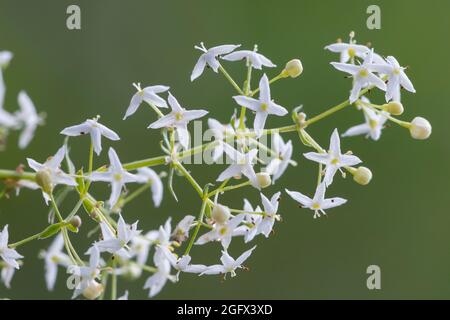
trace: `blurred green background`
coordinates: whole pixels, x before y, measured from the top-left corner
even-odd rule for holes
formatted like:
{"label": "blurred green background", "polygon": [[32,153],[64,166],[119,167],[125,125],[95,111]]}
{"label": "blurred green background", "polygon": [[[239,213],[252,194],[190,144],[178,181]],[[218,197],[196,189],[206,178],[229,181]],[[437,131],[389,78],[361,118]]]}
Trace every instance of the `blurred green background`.
{"label": "blurred green background", "polygon": [[[7,86],[6,109],[15,110],[18,90],[26,89],[39,110],[47,112],[47,124],[39,129],[31,145],[24,152],[16,149],[17,134],[12,134],[6,151],[0,153],[0,167],[13,169],[29,156],[41,162],[61,146],[63,138],[59,133],[61,129],[99,114],[102,122],[118,132],[123,140],[113,144],[123,162],[159,155],[159,133],[145,129],[156,118],[149,108],[142,108],[126,122],[121,120],[134,90],[132,82],[170,85],[173,93],[184,106],[209,109],[211,117],[224,121],[228,120],[235,106],[231,98],[235,93],[222,76],[209,71],[192,84],[188,79],[199,54],[192,46],[203,40],[207,46],[237,42],[250,50],[257,43],[261,51],[281,67],[291,58],[301,58],[305,71],[301,78],[282,80],[272,86],[273,97],[289,110],[302,103],[308,115],[312,116],[347,98],[350,82],[328,64],[339,57],[322,49],[340,37],[347,40],[348,31],[355,30],[359,43],[371,42],[379,54],[396,56],[402,64],[410,66],[408,73],[417,90],[417,94],[402,94],[406,110],[402,118],[409,121],[417,115],[425,116],[433,124],[433,134],[428,141],[413,141],[406,130],[390,124],[377,143],[360,137],[343,139],[343,150],[352,149],[375,174],[370,186],[362,187],[347,179],[337,178],[327,195],[350,199],[347,205],[329,211],[329,217],[314,220],[310,211],[298,208],[297,204],[283,193],[280,209],[284,222],[277,223],[273,237],[256,239],[258,247],[247,263],[252,272],[240,271],[238,277],[222,282],[220,277],[183,276],[178,284],[168,284],[157,298],[240,298],[311,299],[450,298],[450,218],[447,205],[450,152],[448,143],[450,110],[448,106],[449,43],[448,39],[450,2],[445,0],[421,1],[365,1],[359,0],[331,1],[143,1],[98,0],[94,1],[42,1],[0,0],[0,48],[13,51],[15,56],[5,75]],[[60,269],[56,290],[50,294],[45,290],[43,261],[37,258],[39,250],[48,246],[50,240],[43,240],[18,248],[25,257],[24,266],[14,277],[10,291],[0,284],[0,297],[19,298],[67,299],[72,295],[66,288],[64,270]],[[186,214],[197,214],[200,204],[195,193],[182,178],[177,178],[175,187],[181,200],[175,203],[167,191],[161,208],[154,210],[149,192],[125,209],[126,221],[138,219],[140,228],[146,230],[155,229],[170,215],[177,222]],[[16,241],[42,230],[46,225],[48,211],[39,192],[23,190],[20,197],[0,201],[0,226],[9,223],[11,240]],[[294,142],[294,159],[300,162],[297,168],[291,167],[278,184],[264,191],[267,196],[285,188],[310,194],[314,192],[316,166],[301,156],[305,150],[294,133],[289,136]],[[310,132],[322,145],[327,146],[330,133],[336,126],[341,131],[362,121],[362,115],[350,108],[310,128]],[[244,196],[254,204],[259,203],[259,193],[252,188],[227,194],[222,202],[234,207],[241,207]],[[194,261],[209,264],[218,261],[220,245],[214,244],[192,250]],[[82,31],[69,31],[66,27],[66,7],[75,3],[81,6]],[[382,290],[369,291],[366,287],[366,267],[373,264],[380,265],[382,272]],[[201,184],[214,180],[224,166],[193,166],[189,168]],[[382,29],[371,31],[366,28],[366,7],[377,3],[382,9]],[[87,166],[88,139],[72,139],[72,155],[78,166]],[[131,298],[146,298],[143,278],[133,283],[119,282],[119,294],[128,288]],[[84,231],[72,238],[82,253],[93,239],[85,240],[85,233],[94,225],[83,212]],[[243,62],[225,65],[237,80],[242,81],[245,73]],[[239,238],[229,248],[234,257],[247,248]],[[271,118],[268,122],[270,127],[290,124],[290,118]],[[93,193],[99,198],[107,197],[107,184],[99,184]],[[62,207],[69,211],[77,200],[72,196]],[[99,165],[107,162],[107,152],[95,161]],[[371,96],[374,102],[382,102],[382,96],[374,92]],[[279,70],[265,69],[273,77]],[[104,150],[112,144],[104,139]]]}

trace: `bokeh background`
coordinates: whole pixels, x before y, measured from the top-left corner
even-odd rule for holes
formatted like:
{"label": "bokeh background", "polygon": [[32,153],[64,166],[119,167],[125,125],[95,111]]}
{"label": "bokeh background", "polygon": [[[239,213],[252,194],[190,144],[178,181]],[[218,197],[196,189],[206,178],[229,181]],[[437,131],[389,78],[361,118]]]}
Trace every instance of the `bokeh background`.
{"label": "bokeh background", "polygon": [[[374,171],[374,179],[370,185],[362,187],[347,179],[338,178],[328,193],[350,199],[347,205],[329,211],[329,217],[313,220],[310,211],[300,208],[284,194],[279,208],[284,220],[275,226],[275,234],[268,239],[257,238],[257,249],[247,263],[251,272],[239,272],[238,277],[222,282],[220,277],[183,276],[180,283],[167,285],[158,298],[206,298],[337,299],[450,298],[450,217],[448,207],[450,109],[447,105],[450,68],[448,60],[449,43],[448,39],[450,2],[444,0],[422,1],[367,1],[357,0],[335,1],[235,1],[132,1],[104,0],[88,1],[44,1],[0,0],[0,49],[13,50],[15,57],[5,74],[7,86],[6,109],[15,110],[18,90],[26,89],[39,110],[47,112],[47,125],[39,128],[32,144],[24,151],[16,149],[17,134],[12,134],[6,151],[0,153],[0,168],[13,168],[29,157],[42,161],[61,146],[63,139],[59,132],[63,128],[100,113],[102,122],[118,132],[123,140],[113,144],[123,162],[159,155],[159,133],[145,128],[155,117],[151,110],[145,107],[127,121],[121,120],[134,90],[130,83],[139,81],[146,85],[165,83],[185,106],[209,109],[211,117],[227,122],[235,106],[231,98],[233,90],[221,76],[209,71],[192,84],[188,77],[200,53],[192,47],[202,41],[208,46],[228,43],[241,43],[247,49],[259,44],[260,51],[281,67],[291,58],[301,58],[305,71],[300,78],[283,80],[272,86],[273,97],[289,110],[302,103],[308,115],[312,116],[345,99],[351,83],[328,64],[339,57],[322,49],[340,37],[346,40],[349,31],[354,30],[360,43],[371,42],[379,54],[396,56],[403,65],[410,66],[408,73],[417,90],[417,95],[403,94],[405,121],[421,114],[433,123],[433,134],[428,141],[413,141],[405,129],[392,125],[383,132],[382,140],[375,142],[359,137],[343,140],[343,150],[352,149]],[[0,297],[32,299],[67,299],[72,295],[64,286],[66,277],[61,268],[56,290],[50,293],[45,290],[43,261],[37,259],[38,251],[49,245],[50,239],[20,247],[19,252],[25,255],[25,265],[15,276],[10,291],[0,285]],[[155,229],[171,215],[176,222],[187,214],[197,214],[200,204],[195,193],[182,178],[177,178],[175,187],[181,200],[176,204],[167,192],[161,207],[154,210],[149,192],[125,209],[124,215],[129,222],[139,218],[140,229]],[[9,223],[11,239],[16,241],[42,230],[46,225],[48,211],[39,192],[23,190],[20,197],[0,201],[0,226]],[[286,188],[313,194],[317,167],[302,156],[305,151],[295,134],[290,134],[299,166],[290,169],[277,185],[263,191],[268,195]],[[327,146],[330,133],[336,126],[341,131],[362,121],[362,115],[350,108],[310,128],[310,132],[322,145]],[[192,254],[195,261],[211,264],[218,261],[220,244],[194,248]],[[82,11],[82,31],[69,31],[66,27],[66,9],[69,4],[79,4]],[[260,197],[254,188],[227,194],[222,202],[234,207],[241,207],[244,195],[256,205]],[[382,272],[382,290],[370,291],[366,288],[366,267],[372,264],[380,265]],[[382,9],[382,30],[366,29],[366,7],[377,3]],[[214,180],[223,166],[193,166],[189,168],[202,184]],[[87,165],[88,139],[72,139],[72,156],[79,166]],[[128,288],[131,298],[145,298],[147,293],[142,288],[145,278],[131,283],[119,282],[119,294]],[[82,253],[92,240],[84,237],[94,225],[83,212],[84,230],[72,238]],[[243,81],[245,71],[243,63],[225,64],[236,80]],[[229,249],[235,257],[250,246],[237,239]],[[98,184],[94,192],[98,198],[107,197],[108,189],[105,184]],[[289,124],[289,117],[279,119],[272,117],[268,123],[270,127]],[[67,211],[75,204],[75,197],[69,197],[62,208]],[[382,102],[382,95],[373,92],[370,97],[375,102]],[[104,151],[95,164],[107,163],[107,155]],[[276,75],[280,69],[266,70],[270,77]],[[104,140],[105,151],[112,144]]]}

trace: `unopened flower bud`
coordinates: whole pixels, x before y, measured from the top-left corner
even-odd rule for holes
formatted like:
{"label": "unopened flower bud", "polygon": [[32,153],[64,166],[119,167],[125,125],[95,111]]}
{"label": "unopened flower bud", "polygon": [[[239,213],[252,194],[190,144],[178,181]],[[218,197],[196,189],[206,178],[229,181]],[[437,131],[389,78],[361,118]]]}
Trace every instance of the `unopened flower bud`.
{"label": "unopened flower bud", "polygon": [[388,103],[383,105],[383,110],[393,115],[401,115],[404,111],[403,105],[400,102],[392,101]]}
{"label": "unopened flower bud", "polygon": [[228,207],[218,204],[216,204],[213,209],[211,213],[211,218],[216,222],[220,224],[226,223],[231,215],[231,213]]}
{"label": "unopened flower bud", "polygon": [[371,170],[365,167],[361,166],[362,167],[358,167],[353,173],[353,177],[354,181],[361,185],[368,185],[371,180],[373,175],[372,174]]}
{"label": "unopened flower bud", "polygon": [[266,172],[261,172],[256,174],[258,184],[261,188],[265,188],[271,185],[272,182],[270,174]]}
{"label": "unopened flower bud", "polygon": [[301,75],[303,71],[303,67],[301,61],[298,59],[294,59],[287,62],[287,63],[284,70],[283,69],[283,74],[287,77],[289,76],[293,78],[295,78]]}
{"label": "unopened flower bud", "polygon": [[36,174],[36,182],[42,189],[45,193],[50,194],[51,194],[53,189],[53,185],[51,179],[51,177],[48,171],[44,170],[40,171],[39,170]]}
{"label": "unopened flower bud", "polygon": [[432,131],[432,127],[428,120],[422,117],[415,117],[412,121],[409,128],[411,136],[415,139],[424,140],[428,138],[431,135]]}
{"label": "unopened flower bud", "polygon": [[82,224],[82,220],[81,219],[78,215],[75,215],[75,216],[71,218],[70,223],[72,226],[78,229]]}
{"label": "unopened flower bud", "polygon": [[89,284],[84,290],[82,294],[83,294],[84,297],[90,300],[93,300],[99,297],[102,293],[104,289],[103,285],[93,280]]}

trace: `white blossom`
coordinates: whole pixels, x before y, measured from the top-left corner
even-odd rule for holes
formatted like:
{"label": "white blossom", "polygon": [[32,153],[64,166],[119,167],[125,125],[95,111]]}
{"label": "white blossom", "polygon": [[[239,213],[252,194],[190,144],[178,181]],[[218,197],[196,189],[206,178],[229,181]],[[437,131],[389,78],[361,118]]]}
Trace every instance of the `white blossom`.
{"label": "white blossom", "polygon": [[[162,255],[169,261],[172,267],[180,272],[193,273],[201,273],[206,270],[207,267],[205,265],[195,264],[190,264],[192,258],[188,255],[184,255],[180,258],[166,247],[157,246],[156,250],[160,250]],[[178,279],[178,272],[177,277],[178,281]]]}
{"label": "white blossom", "polygon": [[224,153],[224,144],[228,136],[235,136],[235,131],[231,124],[223,124],[212,118],[208,118],[208,125],[211,132],[215,139],[218,144],[213,148],[212,153],[212,160],[216,162]]}
{"label": "white blossom", "polygon": [[18,96],[18,102],[20,109],[15,115],[17,120],[23,123],[24,126],[21,134],[19,138],[19,147],[22,149],[26,148],[33,138],[35,131],[38,126],[43,124],[43,117],[37,114],[35,106],[30,98],[25,91],[21,91]]}
{"label": "white blossom", "polygon": [[15,268],[9,265],[5,265],[1,270],[0,277],[1,281],[2,281],[6,288],[10,289],[11,287],[11,282],[16,270]]}
{"label": "white blossom", "polygon": [[112,191],[108,202],[111,208],[117,203],[123,188],[126,183],[139,182],[139,177],[124,170],[116,152],[111,146],[108,153],[110,162],[110,166],[106,172],[93,172],[89,178],[90,180],[95,181],[110,182]]}
{"label": "white blossom", "polygon": [[201,75],[207,65],[215,72],[217,73],[220,66],[220,64],[216,57],[230,53],[241,45],[222,45],[210,48],[211,49],[206,49],[202,41],[200,46],[195,46],[194,48],[199,50],[204,53],[202,53],[193,69],[191,76],[191,81],[193,81]]}
{"label": "white blossom", "polygon": [[8,245],[9,236],[8,229],[8,225],[5,225],[2,232],[0,232],[0,258],[9,266],[16,269],[19,269],[19,265],[17,261],[15,261],[24,257],[21,255],[14,249],[9,248]]}
{"label": "white blossom", "polygon": [[69,256],[62,251],[64,244],[64,239],[61,233],[59,233],[54,240],[47,250],[43,252],[40,256],[44,259],[45,263],[45,278],[47,289],[51,291],[53,290],[57,278],[58,270],[58,266],[63,266],[67,268],[71,263]]}
{"label": "white blossom", "polygon": [[70,265],[67,270],[67,272],[73,274],[76,279],[76,284],[72,298],[73,299],[77,297],[81,294],[87,293],[84,291],[91,287],[95,287],[100,286],[96,280],[100,277],[100,252],[96,246],[92,246],[88,252],[89,256],[90,256],[89,263],[87,266]]}
{"label": "white blossom", "polygon": [[242,264],[249,258],[256,246],[246,251],[242,254],[235,260],[224,250],[222,251],[221,262],[223,264],[214,265],[210,266],[203,272],[199,275],[204,275],[225,274],[230,273],[232,277],[236,276],[236,269],[243,268]]}
{"label": "white blossom", "polygon": [[170,274],[171,268],[170,262],[166,259],[160,259],[157,263],[157,271],[145,281],[144,289],[149,289],[149,298],[153,297],[159,293],[165,285],[168,279],[172,282],[176,282],[176,276]]}
{"label": "white blossom", "polygon": [[217,181],[223,181],[230,178],[234,177],[238,177],[242,175],[242,174],[246,176],[254,187],[258,189],[260,188],[257,179],[253,166],[254,159],[256,158],[258,151],[257,149],[251,149],[248,153],[244,154],[236,150],[227,144],[225,144],[224,149],[227,154],[233,162],[230,166],[221,173],[217,179]]}
{"label": "white blossom", "polygon": [[228,248],[233,236],[235,235],[234,232],[235,230],[245,217],[245,214],[239,214],[223,223],[218,223],[214,224],[213,229],[205,234],[199,237],[195,243],[195,244],[200,245],[213,241],[220,241],[224,249]]}
{"label": "white blossom", "polygon": [[347,137],[351,136],[364,135],[371,138],[372,140],[376,141],[380,138],[384,125],[388,118],[389,114],[383,111],[377,112],[367,107],[363,107],[363,110],[365,119],[365,123],[351,127],[347,131],[342,134],[342,137]]}
{"label": "white blossom", "polygon": [[271,159],[271,160],[265,169],[266,172],[272,175],[272,183],[275,184],[276,180],[278,180],[284,173],[291,162],[292,155],[293,151],[292,141],[290,139],[286,144],[278,133],[274,133],[272,136],[272,143],[271,148],[275,153],[275,157]]}
{"label": "white blossom", "polygon": [[68,136],[78,136],[86,134],[90,134],[91,138],[91,142],[95,151],[97,155],[100,155],[102,149],[101,138],[103,136],[111,140],[116,141],[121,139],[115,132],[103,125],[98,122],[98,118],[93,119],[88,119],[84,122],[78,125],[68,127],[61,131],[61,134]]}
{"label": "white blossom", "polygon": [[267,58],[261,54],[255,51],[247,50],[240,50],[231,53],[222,57],[223,60],[232,61],[236,61],[245,59],[249,59],[248,60],[253,68],[261,70],[263,66],[272,68],[277,66],[274,64]]}
{"label": "white blossom", "polygon": [[307,159],[326,165],[324,181],[327,187],[333,182],[333,178],[337,171],[344,167],[350,167],[355,165],[361,163],[361,160],[357,157],[353,155],[341,153],[340,140],[339,135],[337,129],[335,129],[332,134],[330,140],[330,144],[328,153],[321,153],[313,152],[305,153],[304,155]]}
{"label": "white blossom", "polygon": [[324,210],[335,207],[345,204],[348,200],[338,197],[330,198],[325,200],[325,195],[326,187],[324,181],[318,185],[314,196],[312,199],[305,195],[299,192],[286,190],[286,191],[293,199],[301,204],[304,208],[308,208],[314,211],[314,218],[320,217],[320,214],[326,215],[326,212]]}
{"label": "white blossom", "polygon": [[192,227],[195,220],[195,217],[191,215],[186,215],[177,225],[174,230],[171,236],[174,239],[180,243],[186,240],[189,236],[189,231]]}
{"label": "white blossom", "polygon": [[264,209],[264,213],[266,214],[258,224],[258,233],[262,233],[266,238],[269,236],[272,231],[274,224],[275,220],[279,220],[279,216],[277,215],[280,196],[281,192],[277,192],[272,196],[270,200],[265,196],[261,192],[261,199]]}
{"label": "white blossom", "polygon": [[181,106],[173,95],[169,91],[168,101],[172,111],[168,114],[162,117],[156,121],[149,125],[149,128],[156,129],[165,127],[168,128],[175,128],[177,132],[180,144],[185,148],[187,148],[189,144],[189,133],[187,129],[187,124],[191,121],[203,117],[209,112],[205,110],[187,110]]}
{"label": "white blossom", "polygon": [[324,48],[332,52],[339,53],[340,53],[340,63],[346,63],[356,57],[362,58],[366,57],[367,54],[370,50],[367,46],[355,44],[356,43],[345,43],[339,42],[327,46]]}
{"label": "white blossom", "polygon": [[235,96],[233,97],[236,103],[249,109],[256,113],[254,123],[254,130],[260,130],[264,129],[265,123],[268,116],[269,115],[285,116],[288,112],[285,108],[275,103],[271,98],[270,90],[269,81],[265,73],[260,80],[259,85],[260,92],[259,93],[259,100],[246,96]]}
{"label": "white blossom", "polygon": [[158,93],[167,92],[171,87],[161,85],[151,86],[146,87],[142,89],[140,83],[133,83],[133,85],[138,91],[134,94],[126,111],[126,113],[123,119],[124,120],[135,113],[140,105],[144,101],[157,107],[166,108],[168,107],[166,101],[162,98],[158,96]]}

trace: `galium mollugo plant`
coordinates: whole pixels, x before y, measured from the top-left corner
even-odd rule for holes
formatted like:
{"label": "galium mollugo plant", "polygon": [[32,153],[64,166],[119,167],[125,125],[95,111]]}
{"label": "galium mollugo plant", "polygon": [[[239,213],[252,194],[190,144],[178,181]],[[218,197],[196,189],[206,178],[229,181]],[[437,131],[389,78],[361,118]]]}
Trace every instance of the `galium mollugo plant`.
{"label": "galium mollugo plant", "polygon": [[[146,277],[144,287],[153,298],[169,283],[177,283],[187,276],[236,276],[238,269],[246,269],[256,245],[242,253],[230,252],[234,241],[252,242],[257,237],[270,237],[281,216],[280,191],[270,196],[263,190],[270,185],[278,185],[286,171],[294,171],[298,161],[305,161],[294,152],[294,142],[284,136],[294,132],[299,138],[300,149],[305,159],[317,163],[318,171],[315,191],[302,185],[296,190],[285,190],[287,194],[303,208],[311,210],[314,218],[327,214],[332,208],[346,204],[348,199],[327,196],[328,190],[339,176],[352,175],[355,182],[366,186],[372,179],[372,170],[359,164],[363,161],[343,146],[341,137],[361,135],[378,141],[387,121],[406,128],[414,139],[427,139],[431,133],[431,125],[424,117],[417,117],[409,122],[396,118],[404,112],[400,91],[416,92],[403,67],[392,55],[385,58],[368,46],[357,44],[351,32],[349,43],[337,42],[324,48],[340,55],[339,62],[330,63],[334,68],[347,74],[352,80],[348,99],[310,118],[301,108],[277,105],[271,86],[283,79],[299,77],[304,71],[300,59],[289,60],[272,78],[269,74],[277,66],[255,48],[251,50],[240,49],[240,45],[220,45],[207,49],[203,43],[196,47],[201,53],[191,75],[192,82],[206,72],[221,74],[231,85],[230,104],[240,109],[225,123],[212,118],[207,119],[213,141],[190,147],[189,123],[208,116],[208,110],[190,108],[181,104],[167,85],[141,86],[140,82],[133,84],[137,91],[133,93],[123,119],[128,121],[147,104],[156,114],[150,121],[149,129],[162,131],[161,156],[122,163],[113,146],[108,149],[109,164],[94,168],[95,157],[102,154],[102,142],[110,144],[120,139],[119,134],[101,123],[98,116],[67,127],[60,132],[66,137],[62,146],[54,155],[41,162],[28,158],[30,172],[20,165],[16,170],[0,170],[0,178],[5,185],[0,197],[6,198],[23,188],[40,189],[46,202],[53,209],[48,228],[17,242],[10,242],[8,225],[3,226],[0,236],[1,280],[6,287],[10,287],[15,273],[27,262],[20,252],[20,247],[30,242],[53,238],[52,243],[39,254],[45,264],[45,278],[48,290],[54,289],[59,268],[66,269],[67,283],[73,298],[104,299],[110,291],[110,299],[128,299],[127,280]],[[149,231],[139,230],[138,222],[127,224],[127,205],[143,194],[151,193],[154,208],[159,207],[162,201],[178,201],[173,184],[181,175],[198,195],[198,216],[187,215],[173,223],[170,216],[163,225]],[[0,107],[0,126],[3,133],[20,128],[24,130],[19,145],[25,147],[42,121],[29,97],[23,91],[19,96],[20,111],[12,114]],[[331,133],[328,148],[324,147],[310,135],[309,128],[344,109],[353,108],[365,121],[344,131],[336,129]],[[210,164],[223,165],[223,170],[215,181],[200,182],[190,173],[185,160],[198,154],[211,155]],[[88,144],[89,160],[86,171],[72,162],[69,154],[70,140],[89,134]],[[214,242],[220,242],[222,249],[216,256],[220,262],[210,266],[192,260],[191,251]],[[243,209],[221,200],[222,194],[237,190],[260,193],[261,203],[255,206],[242,196]],[[76,242],[78,229],[89,227],[81,218],[84,213],[94,227],[91,231],[100,237],[88,248],[80,248]],[[225,63],[238,63],[245,62],[245,82],[239,85],[225,69]],[[61,197],[57,196],[56,189],[77,194],[78,199],[71,212],[60,211]],[[108,200],[95,198],[95,186],[101,182],[110,184],[111,194]],[[277,128],[266,128],[273,116],[290,118],[293,123]],[[385,91],[385,100],[378,104],[367,99],[373,90]],[[5,68],[13,54],[0,51],[0,70]],[[4,88],[3,76],[0,71],[0,103],[3,104]],[[270,137],[271,144],[264,143],[263,137]],[[265,151],[267,160],[261,156]],[[221,164],[225,156],[227,163]]]}

